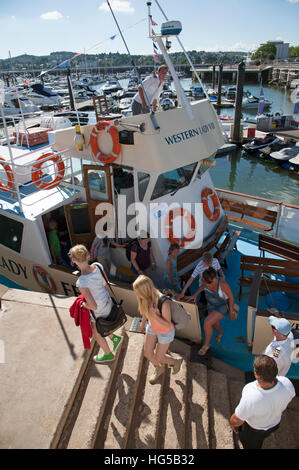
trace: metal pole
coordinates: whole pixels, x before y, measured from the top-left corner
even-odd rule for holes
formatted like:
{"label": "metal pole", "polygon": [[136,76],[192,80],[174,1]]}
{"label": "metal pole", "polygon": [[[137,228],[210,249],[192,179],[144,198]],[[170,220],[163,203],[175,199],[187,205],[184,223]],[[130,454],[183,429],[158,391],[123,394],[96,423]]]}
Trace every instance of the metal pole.
{"label": "metal pole", "polygon": [[235,104],[234,124],[233,131],[233,135],[231,139],[232,142],[237,144],[241,143],[242,140],[240,123],[242,115],[242,105],[243,93],[243,89],[245,78],[245,63],[241,61],[238,65],[237,89]]}
{"label": "metal pole", "polygon": [[215,87],[215,65],[213,65],[212,76],[212,89],[216,88]]}
{"label": "metal pole", "polygon": [[222,76],[223,66],[221,63],[219,66],[218,84],[218,89],[217,102],[217,106],[220,106],[221,104],[221,98],[222,80]]}
{"label": "metal pole", "polygon": [[72,86],[71,81],[71,72],[69,67],[68,66],[67,73],[67,80],[69,93],[70,101],[70,106],[71,110],[75,110],[74,99]]}

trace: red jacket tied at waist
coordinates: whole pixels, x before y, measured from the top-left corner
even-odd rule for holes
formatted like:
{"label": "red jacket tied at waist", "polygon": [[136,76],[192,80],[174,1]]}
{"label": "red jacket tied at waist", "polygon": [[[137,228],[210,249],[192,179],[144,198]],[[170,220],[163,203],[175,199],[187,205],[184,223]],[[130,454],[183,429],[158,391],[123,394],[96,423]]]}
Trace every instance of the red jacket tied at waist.
{"label": "red jacket tied at waist", "polygon": [[70,316],[74,319],[76,326],[80,326],[84,347],[89,350],[91,346],[90,343],[90,339],[92,336],[92,331],[90,323],[90,313],[88,309],[82,306],[82,302],[87,302],[82,294],[75,299],[69,310],[70,312]]}

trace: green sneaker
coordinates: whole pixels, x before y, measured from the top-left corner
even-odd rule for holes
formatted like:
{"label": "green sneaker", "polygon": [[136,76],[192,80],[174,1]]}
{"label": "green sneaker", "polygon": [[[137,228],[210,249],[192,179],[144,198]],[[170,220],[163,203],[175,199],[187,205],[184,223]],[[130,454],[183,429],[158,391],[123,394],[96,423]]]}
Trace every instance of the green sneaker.
{"label": "green sneaker", "polygon": [[115,353],[123,340],[123,336],[120,336],[113,334],[113,336],[111,340],[112,340],[113,344],[113,350],[112,348],[113,353]]}
{"label": "green sneaker", "polygon": [[113,361],[114,360],[114,356],[113,352],[108,353],[110,354],[105,354],[102,356],[97,355],[93,357],[94,361],[95,362],[101,364]]}

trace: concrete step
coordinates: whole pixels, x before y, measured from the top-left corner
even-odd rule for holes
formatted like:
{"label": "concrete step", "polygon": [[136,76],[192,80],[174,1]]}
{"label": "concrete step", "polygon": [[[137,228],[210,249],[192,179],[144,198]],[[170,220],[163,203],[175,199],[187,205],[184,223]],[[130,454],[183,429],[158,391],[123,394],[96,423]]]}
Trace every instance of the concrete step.
{"label": "concrete step", "polygon": [[[243,372],[243,381],[239,380],[228,380],[228,389],[229,393],[230,405],[231,415],[234,413],[237,406],[239,404],[242,393],[242,391],[245,385],[245,375]],[[234,444],[236,449],[242,449],[243,447],[239,439],[237,434],[233,433]]]}
{"label": "concrete step", "polygon": [[[111,363],[100,365],[93,362],[92,356],[88,367],[82,381],[64,430],[62,434],[58,448],[79,449],[89,449],[94,447],[99,428],[103,425],[103,418],[108,398],[110,397],[112,380],[119,367],[119,361],[125,344],[127,340],[124,329],[115,333],[124,335],[124,340],[118,350],[115,360]],[[96,354],[99,349],[97,345],[92,353]]]}
{"label": "concrete step", "polygon": [[268,449],[298,449],[299,447],[298,434],[299,436],[299,398],[295,397],[289,405],[283,414],[278,430],[275,432],[264,441],[263,448]]}
{"label": "concrete step", "polygon": [[209,449],[209,424],[208,401],[208,375],[207,368],[205,365],[197,363],[189,363],[188,370],[188,397],[187,406],[186,429],[186,448],[193,449]]}
{"label": "concrete step", "polygon": [[96,443],[95,448],[116,449],[123,449],[125,446],[127,432],[129,432],[133,415],[132,412],[135,406],[135,402],[137,397],[138,385],[142,368],[143,358],[143,349],[144,335],[128,332],[126,346],[121,353],[123,357],[122,367],[115,379],[110,392],[110,402],[112,406],[107,406],[105,411],[104,426],[107,433],[100,429],[99,435]]}
{"label": "concrete step", "polygon": [[157,438],[160,420],[160,413],[162,394],[165,378],[165,374],[159,378],[155,384],[149,384],[149,378],[154,374],[154,367],[147,359],[143,359],[142,368],[142,373],[140,378],[139,387],[140,392],[137,395],[131,427],[128,433],[125,448],[130,449],[153,449],[157,448]]}
{"label": "concrete step", "polygon": [[231,413],[227,377],[223,374],[212,370],[208,370],[208,382],[209,414],[210,449],[234,449],[233,433],[229,423]]}
{"label": "concrete step", "polygon": [[186,449],[185,438],[186,403],[187,397],[187,376],[188,356],[184,351],[180,356],[174,353],[171,355],[175,358],[179,358],[181,356],[184,358],[180,370],[177,374],[173,375],[172,368],[169,367],[166,374],[161,413],[160,430],[160,439],[158,442],[158,448],[173,449]]}

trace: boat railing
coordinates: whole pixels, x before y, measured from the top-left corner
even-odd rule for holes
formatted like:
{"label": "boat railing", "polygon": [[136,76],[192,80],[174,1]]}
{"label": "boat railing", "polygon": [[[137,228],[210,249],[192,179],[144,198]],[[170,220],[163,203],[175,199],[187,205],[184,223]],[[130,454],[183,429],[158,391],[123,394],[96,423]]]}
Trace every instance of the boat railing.
{"label": "boat railing", "polygon": [[[293,243],[297,245],[299,244],[299,206],[256,196],[234,192],[232,191],[216,188],[218,196],[222,200],[228,199],[246,204],[269,211],[276,212],[276,219],[271,230],[273,236]],[[242,226],[244,225],[242,224],[235,223]]]}
{"label": "boat railing", "polygon": [[[38,198],[39,203],[56,193],[61,192],[63,188],[62,183],[66,185],[63,187],[68,189],[68,197],[76,193],[76,180],[74,175],[72,159],[69,153],[71,149],[67,149],[59,152],[53,152],[51,146],[47,146],[42,149],[38,149],[17,155],[13,158],[13,164],[8,160],[7,162],[11,167],[13,187],[8,187],[8,172],[11,170],[4,170],[0,171],[0,189],[2,185],[2,191],[10,195],[6,198],[14,202],[19,201],[20,213],[24,213],[24,208],[36,204],[37,197],[29,197],[34,193],[39,193]],[[58,167],[56,159],[59,161],[60,166]]]}

